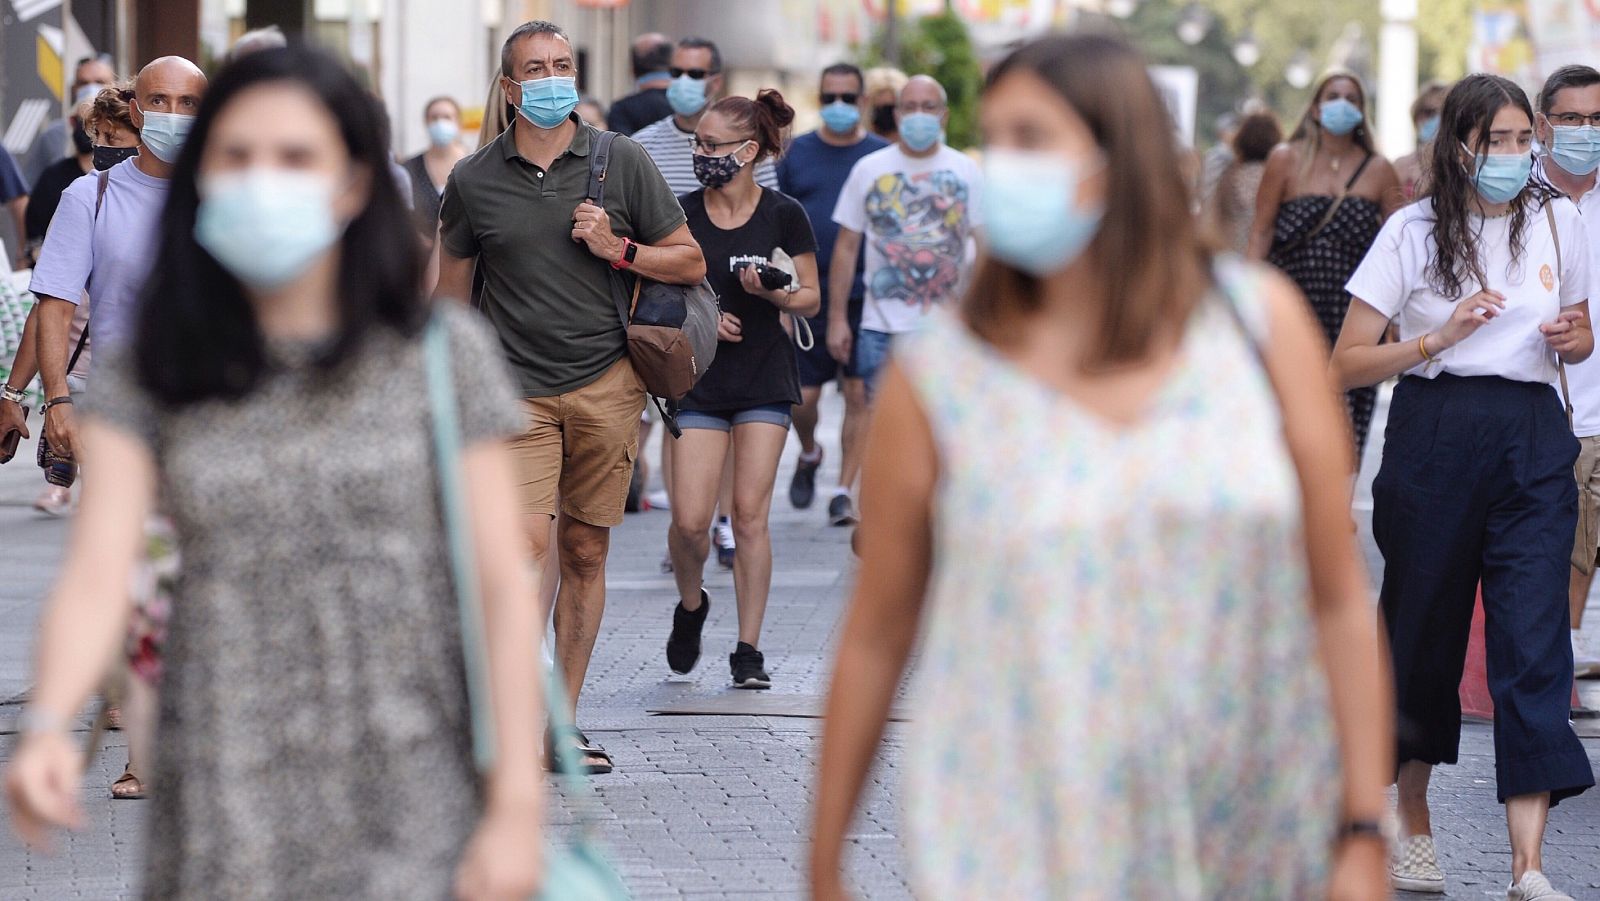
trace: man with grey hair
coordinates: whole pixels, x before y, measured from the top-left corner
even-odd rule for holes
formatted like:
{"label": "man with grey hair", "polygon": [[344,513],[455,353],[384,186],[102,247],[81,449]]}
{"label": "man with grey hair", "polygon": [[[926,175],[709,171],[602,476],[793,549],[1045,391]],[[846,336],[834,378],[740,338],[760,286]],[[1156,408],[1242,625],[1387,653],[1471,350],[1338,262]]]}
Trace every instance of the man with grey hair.
{"label": "man with grey hair", "polygon": [[[518,111],[511,128],[454,167],[441,200],[438,298],[470,299],[475,268],[484,275],[480,307],[494,328],[522,389],[526,431],[512,442],[527,540],[538,565],[559,561],[561,580],[554,610],[555,656],[564,673],[574,715],[605,604],[605,568],[611,528],[620,524],[637,452],[637,425],[647,394],[626,353],[625,329],[609,287],[618,272],[669,284],[697,285],[705,276],[705,261],[675,197],[642,148],[625,136],[611,144],[602,208],[589,200],[590,164],[600,133],[577,116],[577,55],[562,29],[537,20],[518,27],[503,44],[500,85],[506,102]],[[580,751],[589,772],[610,772],[610,757],[580,734]],[[557,549],[550,546],[551,519],[557,522]]]}
{"label": "man with grey hair", "polygon": [[[687,37],[679,40],[672,53],[669,71],[672,80],[665,93],[673,113],[640,130],[634,137],[646,150],[676,194],[681,196],[702,188],[694,174],[691,144],[695,130],[706,109],[724,95],[726,86],[721,52],[714,41],[698,37]],[[775,162],[764,158],[755,169],[756,182],[765,188],[776,190],[778,185]]]}
{"label": "man with grey hair", "polygon": [[287,38],[276,24],[248,31],[236,40],[229,52],[228,59],[234,60],[253,52],[287,46]]}
{"label": "man with grey hair", "polygon": [[[28,186],[34,186],[45,169],[73,152],[73,129],[70,115],[54,120],[39,133],[25,154],[21,163],[22,174]],[[77,64],[69,93],[73,109],[94,96],[102,89],[111,85],[117,80],[109,54],[83,57]]]}
{"label": "man with grey hair", "polygon": [[631,44],[632,69],[635,80],[635,92],[616,100],[607,114],[607,123],[612,130],[624,135],[632,135],[641,129],[670,115],[672,111],[666,96],[666,90],[671,80],[669,70],[674,45],[669,37],[659,33],[646,33],[635,38]]}
{"label": "man with grey hair", "polygon": [[[934,307],[953,303],[967,277],[975,230],[980,223],[981,174],[975,161],[942,141],[949,108],[945,89],[932,77],[917,74],[899,92],[896,106],[897,142],[862,158],[852,168],[833,210],[833,221],[839,226],[828,275],[829,296],[848,297],[865,242],[864,305],[859,329],[853,333],[845,304],[830,305],[826,335],[830,353],[842,365],[852,365],[864,384],[869,405],[894,336],[915,330]],[[829,507],[829,522],[841,526],[855,522],[850,483],[837,486]]]}

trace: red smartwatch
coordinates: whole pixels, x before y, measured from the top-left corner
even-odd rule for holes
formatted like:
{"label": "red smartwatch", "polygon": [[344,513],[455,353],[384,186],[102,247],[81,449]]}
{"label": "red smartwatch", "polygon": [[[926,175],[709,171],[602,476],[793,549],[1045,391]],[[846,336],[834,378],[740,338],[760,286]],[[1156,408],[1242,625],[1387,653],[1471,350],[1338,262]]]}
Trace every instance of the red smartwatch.
{"label": "red smartwatch", "polygon": [[638,244],[627,237],[623,237],[623,250],[621,256],[610,264],[612,269],[621,270],[626,270],[634,263],[638,249]]}

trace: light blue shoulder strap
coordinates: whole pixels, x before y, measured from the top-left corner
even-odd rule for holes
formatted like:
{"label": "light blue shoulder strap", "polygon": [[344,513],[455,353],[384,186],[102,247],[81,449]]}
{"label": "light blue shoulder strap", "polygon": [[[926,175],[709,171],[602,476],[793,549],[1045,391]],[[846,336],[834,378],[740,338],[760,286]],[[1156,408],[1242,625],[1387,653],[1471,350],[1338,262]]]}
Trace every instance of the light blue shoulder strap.
{"label": "light blue shoulder strap", "polygon": [[[452,369],[448,329],[440,315],[435,314],[427,325],[424,337],[424,352],[435,456],[451,566],[457,599],[471,718],[475,762],[481,773],[487,773],[494,763],[495,733],[485,647],[481,597],[463,483],[459,415]],[[551,667],[544,680],[547,711],[555,738],[553,743],[563,772],[577,784],[586,782],[571,737],[576,731],[566,712],[565,694],[558,668]]]}

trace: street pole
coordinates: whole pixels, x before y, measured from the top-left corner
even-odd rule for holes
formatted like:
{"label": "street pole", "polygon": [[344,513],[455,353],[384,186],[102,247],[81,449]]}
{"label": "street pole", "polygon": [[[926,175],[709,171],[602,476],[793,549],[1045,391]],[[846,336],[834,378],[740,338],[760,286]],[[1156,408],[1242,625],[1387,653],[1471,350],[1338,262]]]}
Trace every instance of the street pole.
{"label": "street pole", "polygon": [[898,67],[899,63],[898,30],[898,6],[899,0],[885,0],[886,6],[883,46],[883,52],[885,60],[889,65]]}
{"label": "street pole", "polygon": [[1383,21],[1379,41],[1378,90],[1377,95],[1378,135],[1382,151],[1392,158],[1415,150],[1415,131],[1408,112],[1418,86],[1418,40],[1415,25],[1418,8],[1418,0],[1383,0],[1381,7]]}

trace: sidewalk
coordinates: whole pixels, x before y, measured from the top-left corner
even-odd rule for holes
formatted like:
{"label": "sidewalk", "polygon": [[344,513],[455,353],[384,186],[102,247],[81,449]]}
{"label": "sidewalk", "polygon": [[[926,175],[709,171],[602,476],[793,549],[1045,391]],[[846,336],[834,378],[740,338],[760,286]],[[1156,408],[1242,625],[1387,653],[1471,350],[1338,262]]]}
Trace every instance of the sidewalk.
{"label": "sidewalk", "polygon": [[[823,525],[825,496],[808,512],[790,510],[785,491],[796,451],[792,440],[781,469],[772,521],[776,570],[763,647],[775,685],[770,693],[728,690],[726,658],[736,638],[731,576],[710,565],[708,583],[714,602],[701,664],[690,678],[669,677],[663,651],[674,595],[672,578],[659,572],[668,517],[660,511],[631,516],[614,535],[609,578],[610,604],[585,691],[581,725],[616,757],[617,773],[593,780],[601,800],[600,836],[638,898],[802,898],[816,745],[822,723],[808,716],[825,690],[831,648],[851,576],[846,531]],[[114,733],[86,780],[84,805],[91,829],[66,841],[58,857],[26,854],[9,835],[0,840],[0,899],[125,898],[138,883],[139,836],[146,804],[109,801],[106,789],[124,762],[121,735]],[[1502,898],[1508,877],[1502,809],[1495,803],[1490,728],[1465,726],[1461,766],[1438,770],[1432,793],[1442,862],[1450,877],[1451,899]],[[0,669],[0,701],[26,686],[33,613],[53,571],[53,549],[65,526],[36,516],[27,506],[37,489],[37,472],[14,463],[0,469]],[[849,867],[858,898],[907,899],[896,796],[905,727],[892,724],[851,840]],[[1600,791],[1564,803],[1554,814],[1547,843],[1546,870],[1578,899],[1600,899]],[[573,835],[570,809],[563,803],[553,816],[558,836]],[[0,734],[0,766],[10,756],[16,738]],[[0,706],[0,733],[7,731],[17,707]],[[1590,757],[1600,769],[1600,740],[1589,740]],[[831,405],[823,420],[837,429],[839,410]],[[837,453],[830,453],[824,473],[836,472]],[[693,711],[687,715],[654,715],[667,708]]]}

